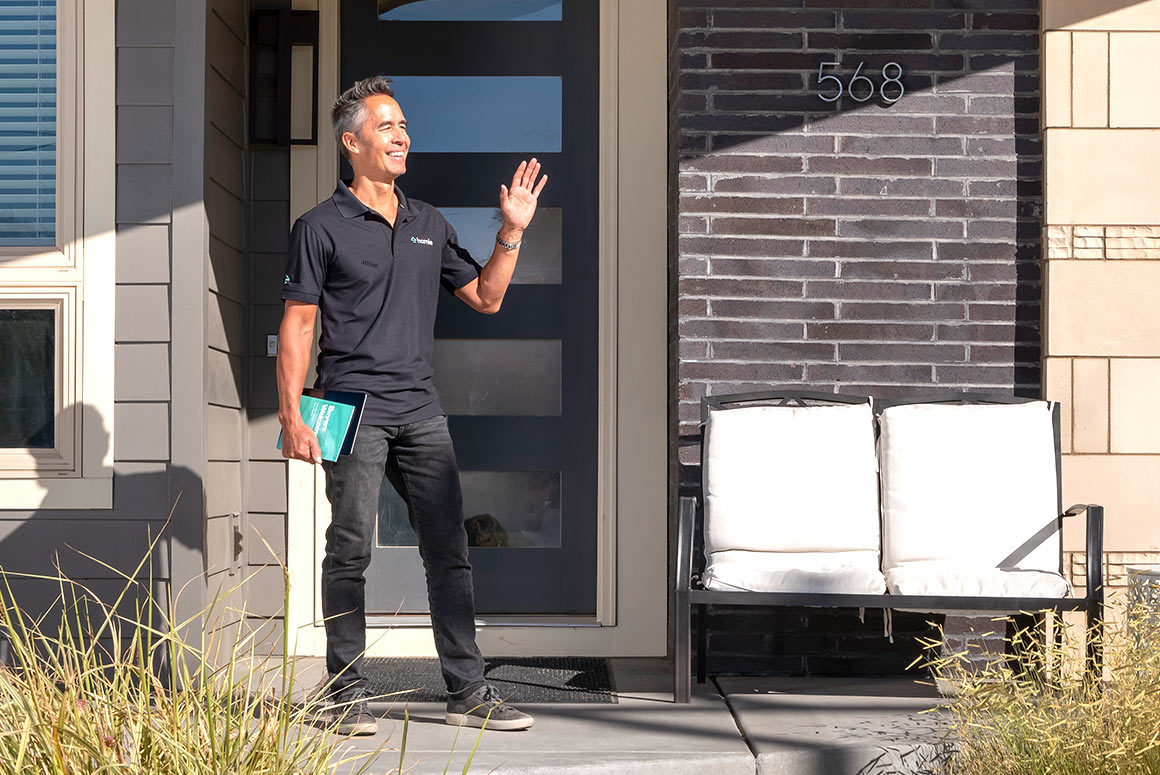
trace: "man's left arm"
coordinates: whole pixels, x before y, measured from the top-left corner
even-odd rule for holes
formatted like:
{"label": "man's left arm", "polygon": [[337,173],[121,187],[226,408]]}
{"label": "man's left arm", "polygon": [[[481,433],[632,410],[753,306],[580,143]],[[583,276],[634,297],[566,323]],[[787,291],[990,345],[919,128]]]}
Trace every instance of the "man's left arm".
{"label": "man's left arm", "polygon": [[515,268],[524,231],[530,223],[535,213],[539,195],[548,180],[546,174],[535,183],[542,165],[534,158],[529,162],[522,162],[513,176],[511,187],[500,185],[500,207],[503,219],[491,257],[481,269],[478,278],[455,290],[455,295],[477,311],[487,314],[494,314],[499,311]]}

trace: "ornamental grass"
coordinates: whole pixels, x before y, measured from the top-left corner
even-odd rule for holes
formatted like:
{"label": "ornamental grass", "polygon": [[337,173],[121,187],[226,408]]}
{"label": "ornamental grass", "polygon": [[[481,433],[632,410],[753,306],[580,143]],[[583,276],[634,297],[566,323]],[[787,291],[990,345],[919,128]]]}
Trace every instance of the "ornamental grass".
{"label": "ornamental grass", "polygon": [[[291,701],[295,667],[288,632],[283,635],[282,656],[258,656],[256,634],[240,627],[203,624],[213,612],[225,610],[244,621],[245,611],[229,609],[223,601],[245,585],[245,578],[189,619],[177,621],[173,600],[158,600],[152,581],[139,580],[158,541],[152,540],[149,553],[130,575],[85,554],[125,581],[116,599],[108,604],[84,584],[63,576],[0,572],[0,641],[8,652],[0,667],[0,775],[317,775],[321,773],[365,773],[387,743],[373,750],[357,750],[334,732],[336,722],[319,723],[322,690],[299,702]],[[34,618],[19,610],[10,581],[18,578],[53,585],[57,594],[51,626],[47,614]],[[408,722],[404,722],[396,770],[402,771]],[[264,670],[281,686],[264,685],[259,673]],[[121,615],[122,608],[130,608],[135,615]]]}
{"label": "ornamental grass", "polygon": [[[943,687],[953,687],[953,698],[939,712],[949,715],[949,726],[958,749],[947,771],[950,775],[1160,775],[1160,626],[1154,613],[1135,606],[1116,618],[1126,626],[1109,627],[1104,639],[1105,665],[1102,678],[1085,675],[1082,647],[1075,636],[1083,629],[1061,625],[1058,636],[1046,637],[1037,628],[1021,628],[1007,638],[1006,654],[981,654],[977,643],[958,653],[926,657],[925,664]],[[944,645],[941,636],[922,643],[928,654],[937,654]]]}

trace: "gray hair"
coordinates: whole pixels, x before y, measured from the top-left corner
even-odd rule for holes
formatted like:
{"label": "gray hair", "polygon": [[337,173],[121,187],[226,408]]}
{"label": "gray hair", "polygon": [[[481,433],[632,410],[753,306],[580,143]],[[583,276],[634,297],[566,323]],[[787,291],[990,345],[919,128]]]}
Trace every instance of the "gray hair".
{"label": "gray hair", "polygon": [[345,157],[350,158],[342,140],[343,135],[349,131],[357,136],[367,116],[365,100],[371,96],[382,95],[394,98],[394,93],[391,87],[392,79],[382,75],[375,75],[357,82],[341,94],[332,107],[331,114],[332,127],[341,153]]}

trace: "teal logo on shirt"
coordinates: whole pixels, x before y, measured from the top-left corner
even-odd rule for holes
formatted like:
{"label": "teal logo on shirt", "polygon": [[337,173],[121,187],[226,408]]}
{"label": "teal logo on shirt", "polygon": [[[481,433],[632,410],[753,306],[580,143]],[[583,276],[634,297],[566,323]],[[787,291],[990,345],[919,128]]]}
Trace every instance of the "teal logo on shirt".
{"label": "teal logo on shirt", "polygon": [[425,238],[411,237],[410,240],[413,244],[421,244],[431,246],[433,245],[433,240]]}
{"label": "teal logo on shirt", "polygon": [[288,284],[292,281],[290,277],[287,273],[284,277],[284,284]]}

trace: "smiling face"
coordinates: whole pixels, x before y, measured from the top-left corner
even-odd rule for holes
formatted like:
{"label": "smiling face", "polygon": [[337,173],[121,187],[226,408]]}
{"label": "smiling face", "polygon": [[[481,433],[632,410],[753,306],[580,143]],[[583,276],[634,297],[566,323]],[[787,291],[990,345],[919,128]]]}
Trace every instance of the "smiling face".
{"label": "smiling face", "polygon": [[350,132],[343,134],[342,141],[347,150],[355,176],[382,182],[391,182],[406,171],[406,159],[410,144],[410,139],[406,130],[406,120],[398,103],[391,96],[375,95],[364,100],[365,117],[357,135]]}

